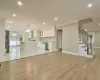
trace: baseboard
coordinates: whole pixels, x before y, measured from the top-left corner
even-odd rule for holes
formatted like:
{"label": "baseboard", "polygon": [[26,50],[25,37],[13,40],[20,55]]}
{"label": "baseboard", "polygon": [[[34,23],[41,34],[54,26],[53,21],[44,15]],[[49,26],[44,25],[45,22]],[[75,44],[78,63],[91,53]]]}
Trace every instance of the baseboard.
{"label": "baseboard", "polygon": [[81,56],[89,58],[93,58],[95,56],[93,55],[79,55]]}
{"label": "baseboard", "polygon": [[50,52],[56,52],[58,50],[54,50],[52,51],[47,51]]}
{"label": "baseboard", "polygon": [[64,53],[70,54],[78,56],[80,54],[76,53],[75,53],[67,51],[61,51]]}
{"label": "baseboard", "polygon": [[95,56],[93,55],[80,55],[77,53],[75,53],[67,51],[61,51],[64,53],[71,54],[72,55],[81,56],[89,58],[93,58]]}

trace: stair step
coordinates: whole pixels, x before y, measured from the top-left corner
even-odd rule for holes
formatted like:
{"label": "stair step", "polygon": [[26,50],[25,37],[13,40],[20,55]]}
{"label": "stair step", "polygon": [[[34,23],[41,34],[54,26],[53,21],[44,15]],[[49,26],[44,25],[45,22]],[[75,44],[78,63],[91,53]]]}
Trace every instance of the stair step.
{"label": "stair step", "polygon": [[85,48],[87,46],[80,46]]}
{"label": "stair step", "polygon": [[87,49],[83,50],[86,51],[87,51]]}
{"label": "stair step", "polygon": [[83,42],[81,43],[81,41],[79,44],[85,44]]}

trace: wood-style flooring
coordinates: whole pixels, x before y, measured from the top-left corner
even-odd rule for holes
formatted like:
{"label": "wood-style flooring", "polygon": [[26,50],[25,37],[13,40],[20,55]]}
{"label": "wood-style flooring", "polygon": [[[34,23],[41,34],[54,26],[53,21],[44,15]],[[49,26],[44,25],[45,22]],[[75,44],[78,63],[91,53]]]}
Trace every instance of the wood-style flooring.
{"label": "wood-style flooring", "polygon": [[53,53],[49,53],[37,56],[30,57],[22,59],[12,61],[1,63],[2,65],[0,68],[0,80],[100,80],[100,58],[98,57],[96,57],[92,59],[87,58],[83,57],[75,56],[71,55],[58,52],[51,52]]}

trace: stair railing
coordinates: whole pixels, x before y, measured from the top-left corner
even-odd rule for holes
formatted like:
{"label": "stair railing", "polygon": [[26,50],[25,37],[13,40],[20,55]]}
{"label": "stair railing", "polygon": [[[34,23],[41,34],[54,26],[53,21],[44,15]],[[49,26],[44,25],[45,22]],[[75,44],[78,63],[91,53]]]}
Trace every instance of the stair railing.
{"label": "stair railing", "polygon": [[85,46],[86,48],[85,52],[86,50],[88,55],[92,55],[92,35],[90,35],[85,31],[83,29],[79,29],[79,39],[82,45],[83,42],[85,44],[84,48]]}

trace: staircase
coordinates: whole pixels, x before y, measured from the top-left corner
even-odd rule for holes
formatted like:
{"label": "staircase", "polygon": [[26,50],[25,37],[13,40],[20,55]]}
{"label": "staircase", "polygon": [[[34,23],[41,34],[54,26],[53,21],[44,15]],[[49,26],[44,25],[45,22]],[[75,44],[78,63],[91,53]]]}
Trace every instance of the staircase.
{"label": "staircase", "polygon": [[87,32],[82,29],[79,29],[79,52],[80,56],[86,56],[87,57],[92,55],[92,36],[87,33]]}

